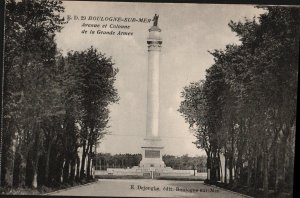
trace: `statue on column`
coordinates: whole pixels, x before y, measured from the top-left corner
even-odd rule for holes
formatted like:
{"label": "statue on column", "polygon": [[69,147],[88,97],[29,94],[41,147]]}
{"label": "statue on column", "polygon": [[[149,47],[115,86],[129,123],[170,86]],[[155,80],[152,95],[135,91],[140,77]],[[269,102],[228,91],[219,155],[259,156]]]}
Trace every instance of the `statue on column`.
{"label": "statue on column", "polygon": [[153,25],[153,26],[157,26],[158,22],[159,15],[155,14],[154,18],[153,16],[153,22],[154,20]]}

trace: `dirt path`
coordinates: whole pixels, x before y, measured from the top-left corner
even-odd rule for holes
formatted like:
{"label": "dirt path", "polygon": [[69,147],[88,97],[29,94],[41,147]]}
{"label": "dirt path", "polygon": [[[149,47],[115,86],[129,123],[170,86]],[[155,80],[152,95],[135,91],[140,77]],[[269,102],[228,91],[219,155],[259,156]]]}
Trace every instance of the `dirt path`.
{"label": "dirt path", "polygon": [[215,188],[210,186],[205,185],[200,181],[184,181],[162,180],[140,179],[136,180],[118,179],[100,179],[98,182],[87,185],[52,193],[49,195],[65,195],[88,196],[105,196],[136,197],[187,197],[210,198],[239,198],[246,197],[239,194],[227,191],[219,188]]}

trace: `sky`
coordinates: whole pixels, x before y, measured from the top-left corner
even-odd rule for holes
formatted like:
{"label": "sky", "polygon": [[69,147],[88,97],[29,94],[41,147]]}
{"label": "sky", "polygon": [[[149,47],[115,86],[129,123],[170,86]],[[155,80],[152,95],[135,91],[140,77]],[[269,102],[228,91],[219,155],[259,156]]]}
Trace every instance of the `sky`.
{"label": "sky", "polygon": [[[205,151],[198,149],[192,142],[196,140],[184,119],[178,111],[180,103],[183,99],[181,95],[183,88],[191,83],[205,78],[205,72],[213,63],[213,57],[207,52],[216,49],[224,49],[227,44],[238,44],[239,40],[228,26],[229,20],[242,21],[246,18],[254,18],[265,11],[255,8],[251,5],[229,5],[207,4],[141,3],[63,1],[65,9],[64,16],[75,16],[116,17],[143,18],[152,19],[155,13],[159,15],[158,25],[162,31],[161,35],[163,41],[162,46],[160,68],[160,98],[159,135],[164,145],[164,154],[180,156],[186,154],[190,156],[198,156],[205,155]],[[80,21],[71,19],[64,27],[61,32],[57,34],[56,39],[58,47],[65,55],[69,50],[80,51],[93,46],[112,59],[119,71],[115,84],[120,98],[119,102],[110,106],[111,112],[108,130],[110,134],[105,136],[97,148],[97,152],[116,154],[121,153],[141,153],[141,148],[146,132],[147,88],[147,63],[148,57],[147,44],[148,30],[153,23],[125,22],[114,22],[86,20]],[[82,28],[83,23],[106,25],[130,25],[129,29],[99,29],[108,31],[115,30],[133,32],[133,36],[124,36],[96,34],[89,34],[90,30],[96,30],[100,28]],[[87,34],[80,33],[83,29],[88,30]]]}

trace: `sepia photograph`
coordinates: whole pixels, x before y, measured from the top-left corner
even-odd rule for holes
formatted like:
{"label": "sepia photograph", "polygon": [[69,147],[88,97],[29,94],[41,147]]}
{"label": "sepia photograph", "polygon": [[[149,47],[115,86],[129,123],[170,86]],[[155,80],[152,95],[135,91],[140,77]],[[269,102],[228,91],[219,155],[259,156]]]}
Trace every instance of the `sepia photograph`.
{"label": "sepia photograph", "polygon": [[140,2],[30,0],[4,0],[4,41],[3,56],[0,162],[0,195],[32,195],[56,197],[61,196],[104,197],[147,197],[254,198],[292,198],[294,194],[294,180],[300,25],[300,5],[276,5]]}

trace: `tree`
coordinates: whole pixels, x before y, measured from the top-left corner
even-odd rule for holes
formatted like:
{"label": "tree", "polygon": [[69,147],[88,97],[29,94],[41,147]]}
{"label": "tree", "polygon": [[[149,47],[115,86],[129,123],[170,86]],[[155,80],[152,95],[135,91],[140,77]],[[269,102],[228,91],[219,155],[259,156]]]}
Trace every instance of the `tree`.
{"label": "tree", "polygon": [[85,176],[84,175],[85,160],[88,156],[87,167],[87,176],[90,177],[90,172],[93,150],[93,146],[95,146],[98,140],[104,136],[109,117],[109,112],[108,105],[118,101],[117,91],[114,87],[114,83],[118,70],[114,66],[110,58],[105,57],[105,55],[100,53],[92,47],[82,52],[69,52],[67,60],[67,64],[75,68],[76,88],[78,92],[81,113],[80,132],[80,138],[83,149],[81,167],[81,177]]}

